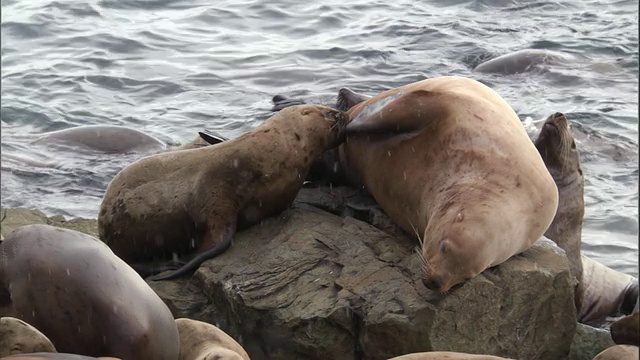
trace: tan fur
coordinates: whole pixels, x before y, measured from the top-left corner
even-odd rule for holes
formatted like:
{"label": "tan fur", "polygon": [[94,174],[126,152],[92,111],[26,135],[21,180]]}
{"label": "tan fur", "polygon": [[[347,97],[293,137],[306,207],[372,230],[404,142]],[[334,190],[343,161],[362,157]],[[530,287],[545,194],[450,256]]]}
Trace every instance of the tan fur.
{"label": "tan fur", "polygon": [[277,214],[289,207],[300,189],[312,163],[326,150],[339,144],[344,138],[343,128],[348,119],[345,113],[320,105],[299,105],[279,112],[254,129],[233,139],[214,145],[195,149],[162,153],[140,159],[123,169],[110,183],[104,197],[98,219],[100,237],[126,262],[144,261],[160,256],[168,257],[173,253],[184,253],[195,247],[199,254],[220,246],[227,231],[234,234],[237,222],[240,227],[257,223],[263,218]]}
{"label": "tan fur", "polygon": [[[442,292],[525,250],[541,237],[553,219],[558,205],[558,192],[553,180],[513,109],[495,92],[481,83],[467,78],[448,76],[429,79],[384,92],[354,106],[348,113],[353,120],[347,128],[348,137],[339,154],[342,166],[351,180],[364,185],[389,216],[406,231],[421,236],[425,286],[439,279],[441,287],[432,286]],[[378,105],[395,96],[384,106]],[[440,251],[443,240],[445,252]],[[390,135],[395,130],[401,133]]]}
{"label": "tan fur", "polygon": [[534,143],[557,186],[559,195],[559,203],[557,211],[552,223],[546,231],[544,235],[553,241],[564,250],[569,261],[571,274],[576,278],[575,304],[579,313],[582,306],[583,288],[582,279],[581,236],[584,214],[584,178],[579,155],[570,127],[569,121],[564,114],[557,112],[547,118]]}
{"label": "tan fur", "polygon": [[184,318],[180,318],[175,320],[180,336],[181,347],[179,360],[250,360],[248,355],[241,345],[237,343],[234,339],[218,328],[211,324],[195,320]]}
{"label": "tan fur", "polygon": [[626,345],[616,345],[606,349],[595,356],[592,360],[639,360],[639,350],[638,346]]}
{"label": "tan fur", "polygon": [[510,359],[501,357],[489,355],[483,355],[471,354],[456,352],[435,351],[433,352],[428,352],[414,353],[400,356],[389,359],[390,360],[508,360]]}
{"label": "tan fur", "polygon": [[0,320],[0,357],[17,354],[44,351],[45,352],[55,352],[56,350],[54,346],[48,338],[37,329],[29,324],[19,319],[11,317],[2,317]]}

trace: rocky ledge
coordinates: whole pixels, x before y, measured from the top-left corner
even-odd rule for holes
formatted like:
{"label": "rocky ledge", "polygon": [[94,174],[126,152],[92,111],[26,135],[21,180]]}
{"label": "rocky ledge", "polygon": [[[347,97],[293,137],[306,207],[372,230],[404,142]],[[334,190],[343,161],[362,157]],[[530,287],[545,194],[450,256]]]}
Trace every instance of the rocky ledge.
{"label": "rocky ledge", "polygon": [[[383,359],[414,352],[437,350],[499,355],[516,359],[589,359],[612,344],[608,332],[576,324],[573,303],[572,281],[564,252],[547,239],[541,239],[530,249],[487,271],[446,295],[438,295],[426,289],[420,281],[420,264],[414,250],[417,242],[399,231],[376,205],[358,191],[346,188],[304,188],[292,207],[280,215],[237,234],[232,247],[225,253],[204,263],[191,278],[148,283],[168,305],[176,317],[188,317],[216,325],[241,343],[252,359]],[[48,218],[36,210],[9,209],[7,218],[2,223],[2,234],[27,223],[45,223],[75,229],[95,236],[97,232],[96,220],[79,219],[67,220],[58,216]]]}

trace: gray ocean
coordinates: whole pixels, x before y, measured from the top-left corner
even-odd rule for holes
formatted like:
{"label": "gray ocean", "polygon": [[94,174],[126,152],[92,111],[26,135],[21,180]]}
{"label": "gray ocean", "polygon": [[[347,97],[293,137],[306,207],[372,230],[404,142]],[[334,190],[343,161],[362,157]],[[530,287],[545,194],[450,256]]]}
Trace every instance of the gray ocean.
{"label": "gray ocean", "polygon": [[[96,218],[101,198],[111,178],[140,154],[118,155],[75,151],[32,142],[40,133],[86,124],[124,125],[145,131],[171,145],[194,139],[196,131],[207,127],[231,138],[251,129],[270,115],[272,95],[280,94],[331,105],[339,88],[346,87],[369,95],[429,77],[448,75],[470,76],[492,87],[511,104],[532,137],[536,135],[544,119],[554,111],[564,112],[572,123],[586,178],[583,253],[613,268],[638,277],[638,1],[591,0],[577,1],[482,0],[388,1],[369,0],[316,2],[285,0],[260,1],[144,0],[2,0],[1,137],[1,206],[38,208],[48,214]],[[524,73],[508,75],[476,73],[472,69],[484,60],[521,49],[547,49],[569,53],[578,58],[574,63],[538,66]]]}

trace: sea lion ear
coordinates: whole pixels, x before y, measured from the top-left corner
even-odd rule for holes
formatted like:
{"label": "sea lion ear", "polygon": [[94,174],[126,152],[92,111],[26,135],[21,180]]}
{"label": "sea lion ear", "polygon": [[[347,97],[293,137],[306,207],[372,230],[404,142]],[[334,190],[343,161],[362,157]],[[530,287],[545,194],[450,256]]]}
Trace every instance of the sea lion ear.
{"label": "sea lion ear", "polygon": [[212,145],[214,145],[225,141],[229,139],[213,131],[205,129],[201,132],[198,132],[199,136],[208,143]]}

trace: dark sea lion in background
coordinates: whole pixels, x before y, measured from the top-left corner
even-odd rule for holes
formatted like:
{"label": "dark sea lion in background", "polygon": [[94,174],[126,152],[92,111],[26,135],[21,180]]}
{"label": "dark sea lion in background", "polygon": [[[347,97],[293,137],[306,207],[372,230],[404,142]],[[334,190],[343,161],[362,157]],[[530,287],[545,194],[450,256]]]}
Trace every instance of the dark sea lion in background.
{"label": "dark sea lion in background", "polygon": [[143,158],[126,167],[111,181],[104,196],[98,219],[100,237],[123,259],[129,263],[137,263],[162,258],[170,258],[173,253],[185,254],[195,247],[197,255],[175,272],[152,277],[152,280],[168,279],[193,271],[204,261],[225,251],[230,245],[236,230],[254,224],[267,217],[278,214],[290,206],[302,185],[312,164],[327,150],[340,144],[344,139],[344,129],[348,121],[347,114],[328,107],[316,105],[301,105],[285,108],[254,129],[235,138],[215,145],[194,149],[161,153]]}
{"label": "dark sea lion in background", "polygon": [[43,351],[46,352],[56,352],[55,348],[49,339],[37,329],[29,324],[19,319],[11,317],[2,317],[0,320],[0,357],[8,356],[13,354],[17,354]]}
{"label": "dark sea lion in background", "polygon": [[28,353],[16,355],[9,356],[1,359],[30,360],[122,360],[114,357],[95,357],[64,353],[42,352],[38,352],[36,353]]}
{"label": "dark sea lion in background", "polygon": [[0,245],[0,315],[13,316],[29,323],[50,339],[58,351],[91,356],[113,356],[125,359],[160,359],[175,360],[179,353],[179,337],[173,316],[167,306],[140,276],[98,239],[76,231],[45,225],[25,225],[10,233]]}
{"label": "dark sea lion in background", "polygon": [[585,324],[593,326],[599,326],[606,322],[607,317],[619,316],[621,314],[630,314],[638,302],[639,294],[639,288],[638,279],[610,268],[586,256],[582,255],[582,261],[583,271],[582,282],[584,291],[581,309],[578,313],[578,321]]}
{"label": "dark sea lion in background", "polygon": [[186,318],[181,318],[175,320],[180,336],[181,343],[179,360],[250,360],[249,356],[240,344],[222,330],[211,324],[204,322]]}
{"label": "dark sea lion in background", "polygon": [[615,345],[604,350],[595,356],[592,360],[638,360],[640,355],[638,346],[626,345]]}
{"label": "dark sea lion in background", "polygon": [[635,312],[612,323],[610,327],[611,337],[616,344],[620,344],[640,346],[640,313],[637,309]]}
{"label": "dark sea lion in background", "polygon": [[490,355],[484,355],[464,353],[459,352],[441,351],[434,351],[432,352],[425,352],[408,354],[391,358],[390,360],[510,360],[510,359],[502,357]]}
{"label": "dark sea lion in background", "polygon": [[538,49],[525,49],[506,54],[481,63],[474,68],[473,71],[484,73],[497,73],[505,75],[525,72],[533,68],[538,65],[545,64],[570,64],[578,60],[576,56],[568,53],[550,50]]}
{"label": "dark sea lion in background", "polygon": [[513,109],[492,89],[472,79],[446,75],[425,80],[386,91],[353,106],[348,113],[352,120],[347,127],[347,139],[337,153],[340,165],[350,183],[364,186],[394,222],[404,230],[422,239],[423,281],[426,287],[437,292],[446,292],[453,286],[461,283],[527,249],[540,238],[553,220],[558,202],[557,188],[543,161]]}
{"label": "dark sea lion in background", "polygon": [[575,294],[576,310],[580,312],[583,294],[582,275],[581,237],[584,214],[584,178],[581,166],[579,153],[576,148],[576,144],[570,130],[570,124],[564,114],[557,112],[547,118],[534,142],[535,146],[538,150],[558,189],[559,197],[558,208],[552,223],[546,231],[544,235],[555,242],[558,246],[564,250],[569,261],[571,272],[578,282]]}
{"label": "dark sea lion in background", "polygon": [[35,141],[40,143],[44,142],[51,143],[62,143],[68,145],[79,145],[91,149],[109,153],[143,152],[165,148],[165,144],[154,137],[138,130],[121,126],[99,125],[88,125],[86,126],[80,126],[42,134]]}

